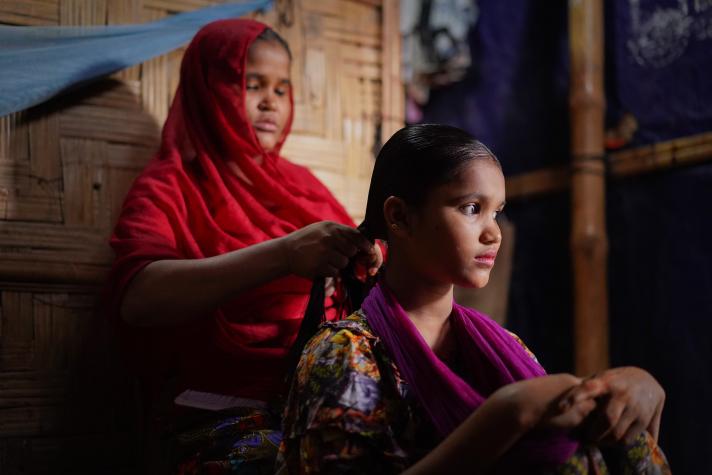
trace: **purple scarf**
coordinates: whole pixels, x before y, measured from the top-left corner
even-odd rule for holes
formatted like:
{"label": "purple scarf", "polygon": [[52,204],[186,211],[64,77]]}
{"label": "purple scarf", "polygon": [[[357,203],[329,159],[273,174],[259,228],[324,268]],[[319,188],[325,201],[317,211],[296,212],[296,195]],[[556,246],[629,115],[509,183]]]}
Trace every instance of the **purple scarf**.
{"label": "purple scarf", "polygon": [[[393,295],[383,284],[379,282],[371,291],[362,306],[370,327],[386,346],[405,380],[441,436],[446,437],[483,403],[486,398],[500,387],[517,381],[545,375],[545,371],[508,332],[486,316],[474,310],[453,303],[452,324],[470,381],[466,382],[438,358],[424,340],[417,329]],[[499,467],[553,467],[567,460],[577,450],[577,442],[560,433],[538,431],[526,434],[508,453],[504,464]]]}

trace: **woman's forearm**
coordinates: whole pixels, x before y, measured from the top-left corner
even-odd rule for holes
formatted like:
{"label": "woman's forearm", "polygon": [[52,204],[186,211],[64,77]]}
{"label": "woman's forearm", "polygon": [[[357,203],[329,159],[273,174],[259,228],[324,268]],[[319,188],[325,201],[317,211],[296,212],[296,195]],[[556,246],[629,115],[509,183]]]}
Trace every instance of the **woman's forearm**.
{"label": "woman's forearm", "polygon": [[221,255],[202,259],[170,260],[155,261],[140,271],[129,285],[121,304],[120,314],[122,319],[131,325],[142,326],[155,326],[180,324],[212,312],[220,305],[244,291],[289,274],[289,264],[285,252],[283,238],[277,238]]}

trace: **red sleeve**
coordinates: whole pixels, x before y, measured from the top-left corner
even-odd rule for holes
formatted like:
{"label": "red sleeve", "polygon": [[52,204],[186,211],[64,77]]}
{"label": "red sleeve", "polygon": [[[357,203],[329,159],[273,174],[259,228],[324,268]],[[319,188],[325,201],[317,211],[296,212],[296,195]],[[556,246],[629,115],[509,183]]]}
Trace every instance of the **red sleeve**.
{"label": "red sleeve", "polygon": [[178,217],[182,211],[182,199],[176,187],[171,184],[172,179],[169,175],[160,180],[155,178],[155,173],[149,173],[150,166],[134,183],[126,198],[113,234],[110,240],[110,244],[115,253],[115,259],[110,271],[105,295],[110,314],[116,317],[125,292],[133,278],[147,265],[157,260],[183,258],[176,233],[176,223],[181,221]]}

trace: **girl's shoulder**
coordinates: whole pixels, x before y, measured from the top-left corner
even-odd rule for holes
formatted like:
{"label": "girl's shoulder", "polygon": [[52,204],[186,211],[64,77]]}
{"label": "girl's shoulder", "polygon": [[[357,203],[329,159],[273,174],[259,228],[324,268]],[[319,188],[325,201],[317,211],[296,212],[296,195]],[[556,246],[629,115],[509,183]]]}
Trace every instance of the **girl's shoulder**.
{"label": "girl's shoulder", "polygon": [[376,338],[372,330],[369,325],[365,315],[362,310],[357,310],[349,316],[339,320],[325,322],[322,328],[328,328],[334,331],[348,330],[362,336],[370,338]]}
{"label": "girl's shoulder", "polygon": [[319,331],[306,345],[296,370],[285,413],[285,434],[289,435],[322,425],[336,425],[349,432],[360,432],[366,427],[373,429],[384,424],[382,378],[377,352],[374,348],[375,338],[362,315],[354,314],[344,319],[323,324]]}
{"label": "girl's shoulder", "polygon": [[510,336],[516,341],[533,360],[538,363],[538,360],[535,355],[518,335],[510,331],[505,329]]}
{"label": "girl's shoulder", "polygon": [[325,322],[316,334],[306,345],[304,353],[307,357],[306,364],[311,366],[320,362],[325,359],[333,364],[338,362],[342,365],[352,365],[365,359],[374,359],[373,348],[378,339],[370,328],[364,315],[360,310],[343,319]]}

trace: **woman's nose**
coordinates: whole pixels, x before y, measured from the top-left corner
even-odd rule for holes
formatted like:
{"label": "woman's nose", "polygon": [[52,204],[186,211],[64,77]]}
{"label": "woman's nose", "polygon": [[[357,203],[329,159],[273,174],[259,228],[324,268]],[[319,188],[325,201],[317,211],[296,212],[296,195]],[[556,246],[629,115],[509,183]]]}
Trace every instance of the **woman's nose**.
{"label": "woman's nose", "polygon": [[263,111],[268,111],[276,109],[276,98],[274,94],[270,92],[266,92],[259,103],[259,109]]}

